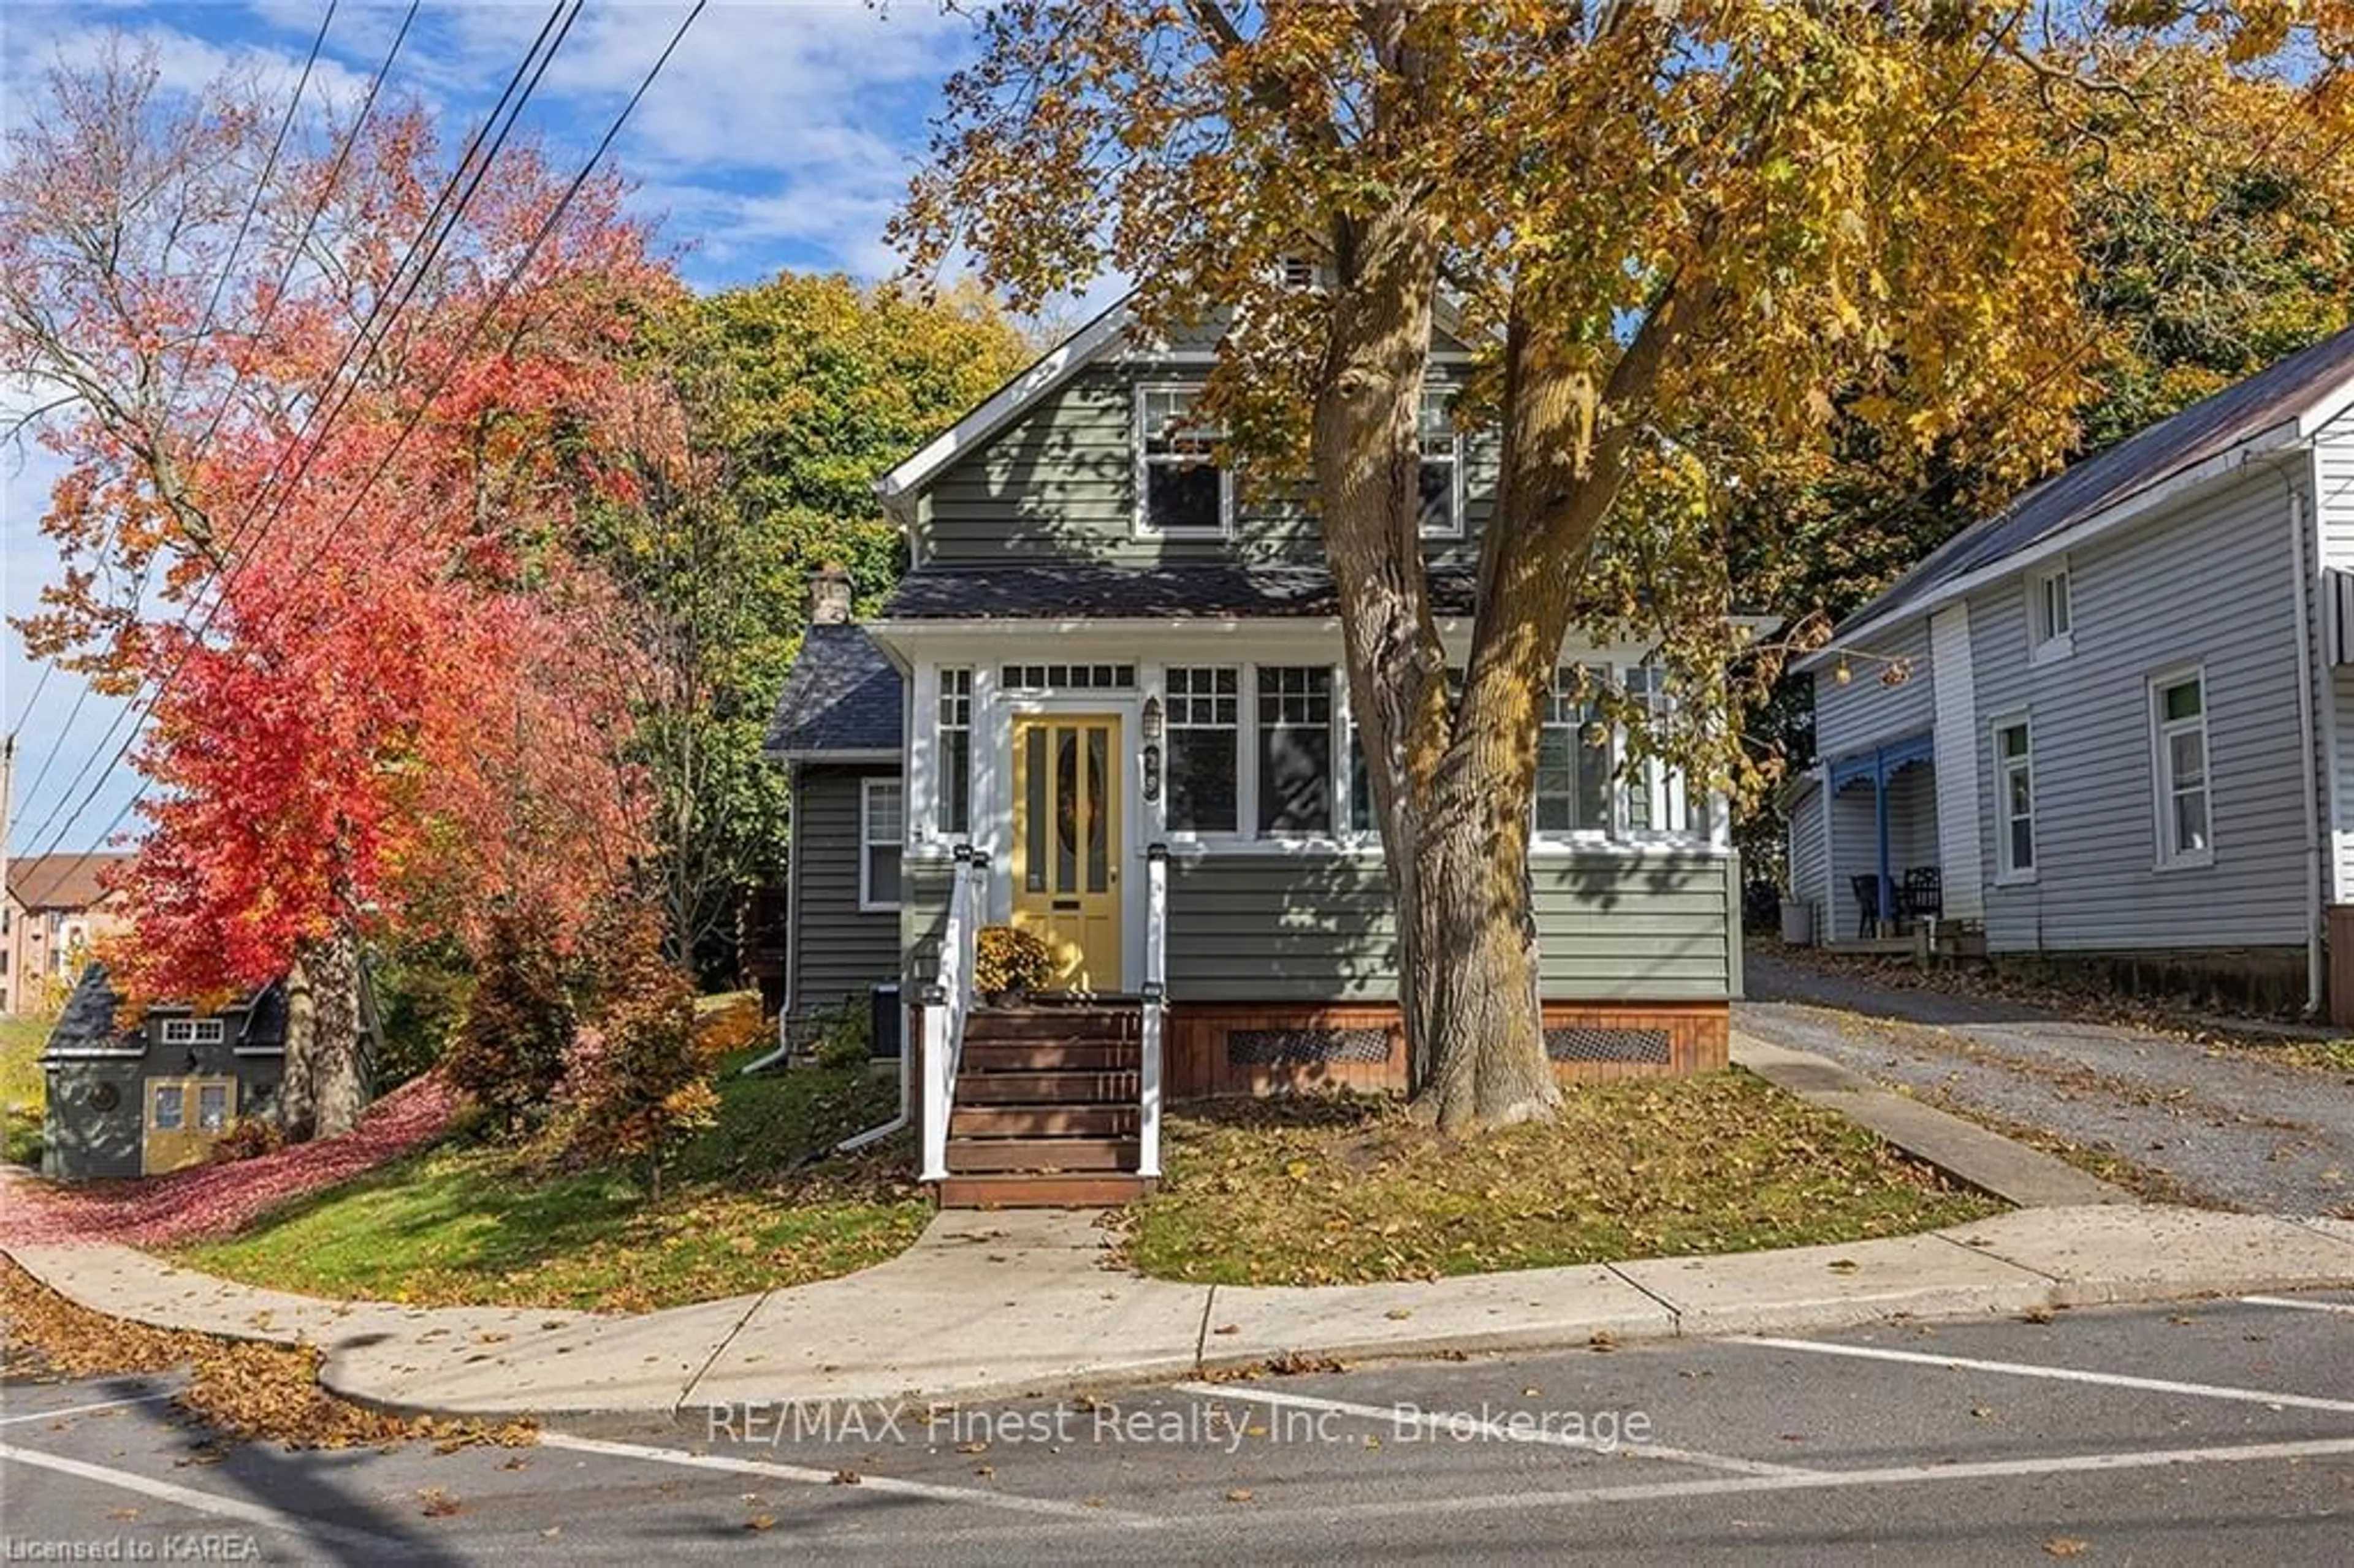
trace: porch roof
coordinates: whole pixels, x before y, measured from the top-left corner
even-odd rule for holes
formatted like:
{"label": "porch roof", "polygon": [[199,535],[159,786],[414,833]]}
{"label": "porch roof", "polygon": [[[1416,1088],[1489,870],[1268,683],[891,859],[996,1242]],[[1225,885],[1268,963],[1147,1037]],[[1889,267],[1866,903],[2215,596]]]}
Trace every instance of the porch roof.
{"label": "porch roof", "polygon": [[1829,767],[1829,784],[1835,791],[1861,779],[1884,780],[1903,768],[1925,763],[1935,764],[1935,732],[1925,731],[1833,759]]}
{"label": "porch roof", "polygon": [[[1049,565],[1005,565],[979,569],[921,568],[904,577],[884,612],[891,620],[1138,620],[1267,618],[1310,619],[1338,616],[1339,605],[1330,571],[1320,566],[1227,562],[1139,568],[1077,560]],[[1435,611],[1443,618],[1471,613],[1477,577],[1469,569],[1434,567],[1429,575]]]}
{"label": "porch roof", "polygon": [[766,736],[766,748],[772,754],[792,756],[898,750],[903,737],[904,679],[862,626],[822,623],[809,627],[802,648],[786,681]]}

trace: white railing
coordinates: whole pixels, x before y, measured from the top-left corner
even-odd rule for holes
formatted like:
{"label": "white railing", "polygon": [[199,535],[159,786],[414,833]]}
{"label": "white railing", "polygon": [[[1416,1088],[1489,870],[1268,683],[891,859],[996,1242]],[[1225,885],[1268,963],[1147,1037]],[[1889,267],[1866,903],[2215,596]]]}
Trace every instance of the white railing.
{"label": "white railing", "polygon": [[939,950],[936,981],[922,996],[924,1086],[921,1181],[935,1181],[946,1180],[949,1129],[966,1023],[972,1006],[976,941],[985,913],[987,856],[966,846],[959,846]]}
{"label": "white railing", "polygon": [[1146,851],[1146,911],[1143,994],[1141,1007],[1140,1114],[1138,1175],[1156,1179],[1161,1173],[1163,1027],[1166,1007],[1166,976],[1168,852],[1166,844],[1153,843]]}

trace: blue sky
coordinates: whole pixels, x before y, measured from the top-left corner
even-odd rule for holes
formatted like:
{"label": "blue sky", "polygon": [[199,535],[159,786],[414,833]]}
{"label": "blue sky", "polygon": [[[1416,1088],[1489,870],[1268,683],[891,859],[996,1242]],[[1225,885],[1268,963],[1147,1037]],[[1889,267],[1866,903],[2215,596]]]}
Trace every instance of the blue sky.
{"label": "blue sky", "polygon": [[[877,278],[896,269],[880,234],[926,142],[926,121],[942,80],[970,52],[970,24],[924,0],[714,0],[624,131],[614,153],[694,285],[707,289],[760,279],[782,268],[835,270]],[[154,44],[168,84],[193,89],[232,66],[251,65],[292,91],[327,0],[219,0],[200,4],[10,3],[0,10],[0,112],[10,122],[31,111],[39,74],[58,59],[87,57],[116,27]],[[578,166],[686,12],[688,0],[590,0],[525,116],[564,166]],[[497,96],[548,13],[545,0],[482,4],[427,0],[391,78],[439,116],[453,143]],[[21,854],[46,848],[58,833],[66,783],[93,756],[118,707],[91,696],[68,728],[80,683],[54,672],[27,712],[37,675],[14,630],[7,632],[0,723],[21,724],[11,848]],[[53,551],[37,529],[56,466],[32,443],[0,455],[0,561],[7,611],[23,613],[57,568]],[[406,5],[346,0],[337,7],[313,86],[355,100],[388,47]],[[61,842],[66,850],[90,848],[136,786],[126,767],[117,770]],[[27,789],[53,749],[55,757],[37,792]]]}

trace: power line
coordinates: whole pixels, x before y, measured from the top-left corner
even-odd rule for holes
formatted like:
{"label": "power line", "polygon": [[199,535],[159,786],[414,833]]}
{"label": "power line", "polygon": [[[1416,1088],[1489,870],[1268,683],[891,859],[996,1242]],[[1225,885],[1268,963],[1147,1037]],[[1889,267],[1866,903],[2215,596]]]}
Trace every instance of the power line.
{"label": "power line", "polygon": [[[709,0],[696,0],[645,76],[543,222],[524,252],[483,306],[457,349],[449,356],[439,377],[407,420],[394,444],[355,494],[352,501],[300,569],[305,573],[314,566],[407,442],[434,398],[446,385],[496,309],[533,261],[707,5]],[[146,793],[151,781],[143,779],[96,840],[101,845],[111,837]],[[103,783],[103,774],[51,842],[50,853],[93,800]],[[186,662],[185,655],[155,690],[157,698]],[[127,737],[107,766],[110,771],[128,750],[132,737]],[[98,851],[94,848],[79,853],[77,866]]]}
{"label": "power line", "polygon": [[[270,514],[252,540],[257,545],[269,534],[323,446],[327,431],[350,400],[388,336],[392,319],[412,299],[425,274],[457,226],[492,163],[501,150],[583,4],[583,0],[557,0],[537,37],[481,126],[477,127],[415,237],[323,384],[332,389],[340,382],[342,389],[339,398],[331,390],[311,407],[285,450],[302,450],[303,456],[294,473],[279,487]],[[143,701],[135,696],[130,705],[117,711],[88,758],[67,785],[58,800],[30,835],[37,842],[49,829],[128,718],[134,721],[133,730],[106,764],[110,769],[137,738],[135,724],[151,712],[164,687],[176,675],[212,623],[229,587],[234,585],[245,561],[232,558],[226,576],[218,579],[218,592],[198,610],[194,604],[180,619],[184,628],[192,615],[198,617],[188,645]],[[260,482],[261,491],[245,517],[229,535],[222,555],[231,558],[260,514],[278,463],[274,461]],[[37,776],[44,779],[54,758],[63,748],[73,720],[70,715]],[[365,122],[365,116],[355,122],[334,167],[340,171]],[[408,28],[405,23],[376,79],[379,85]],[[472,167],[474,176],[453,208],[449,204]],[[73,814],[78,817],[102,786],[103,775]],[[304,243],[326,200],[325,194],[298,245]],[[365,343],[368,351],[355,369],[351,369],[354,355]],[[208,442],[227,408],[224,402],[205,439]],[[499,128],[487,154],[476,161],[494,126]],[[432,228],[446,209],[450,215],[437,236]],[[547,40],[560,16],[564,24],[552,44]],[[527,72],[531,78],[519,99],[514,97]],[[70,816],[59,829],[59,836],[73,824]],[[281,278],[291,275],[292,253]],[[385,330],[370,336],[381,317]],[[399,291],[404,276],[409,279],[405,291]],[[376,95],[372,88],[368,101],[372,105]],[[504,126],[499,125],[503,112],[506,117]]]}

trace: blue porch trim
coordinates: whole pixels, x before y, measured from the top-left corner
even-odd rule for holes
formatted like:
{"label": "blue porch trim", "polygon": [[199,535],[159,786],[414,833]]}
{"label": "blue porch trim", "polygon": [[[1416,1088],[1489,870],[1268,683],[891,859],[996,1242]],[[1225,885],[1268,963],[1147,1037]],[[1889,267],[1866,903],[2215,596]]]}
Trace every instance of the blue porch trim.
{"label": "blue porch trim", "polygon": [[1935,765],[1935,731],[1925,731],[1832,760],[1829,769],[1829,785],[1834,796],[1850,784],[1868,780],[1873,789],[1876,832],[1878,895],[1875,920],[1883,924],[1893,920],[1893,884],[1892,873],[1888,791],[1888,781],[1903,768],[1923,764]]}

